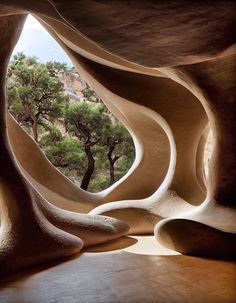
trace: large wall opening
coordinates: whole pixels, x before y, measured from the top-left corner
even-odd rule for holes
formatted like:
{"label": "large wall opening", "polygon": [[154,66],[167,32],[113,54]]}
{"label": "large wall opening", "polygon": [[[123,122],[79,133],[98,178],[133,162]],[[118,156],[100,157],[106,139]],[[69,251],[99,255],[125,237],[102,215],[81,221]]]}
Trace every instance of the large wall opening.
{"label": "large wall opening", "polygon": [[128,131],[107,108],[99,97],[75,69],[67,55],[36,19],[29,15],[20,38],[15,48],[9,65],[7,81],[8,103],[8,110],[22,127],[35,141],[43,151],[52,164],[68,178],[83,189],[92,192],[102,191],[113,184],[126,174],[134,161],[135,153],[133,141]]}

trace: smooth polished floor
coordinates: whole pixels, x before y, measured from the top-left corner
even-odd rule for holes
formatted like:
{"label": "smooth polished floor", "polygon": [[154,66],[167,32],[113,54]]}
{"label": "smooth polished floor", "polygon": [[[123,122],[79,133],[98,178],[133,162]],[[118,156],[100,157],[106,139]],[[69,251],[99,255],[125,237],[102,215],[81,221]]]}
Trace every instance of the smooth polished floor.
{"label": "smooth polished floor", "polygon": [[1,281],[0,298],[0,303],[103,303],[115,303],[119,302],[138,303],[167,302],[216,303],[223,303],[236,302],[236,263],[230,262],[185,256],[162,247],[151,237],[129,237],[104,245],[91,248],[78,256],[63,263],[51,265],[43,268],[39,268],[10,277]]}

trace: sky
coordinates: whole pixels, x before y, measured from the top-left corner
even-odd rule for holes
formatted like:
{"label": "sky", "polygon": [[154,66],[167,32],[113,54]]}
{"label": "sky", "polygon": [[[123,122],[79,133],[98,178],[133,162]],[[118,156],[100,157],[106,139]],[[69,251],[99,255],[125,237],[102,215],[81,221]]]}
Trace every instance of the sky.
{"label": "sky", "polygon": [[26,55],[30,56],[32,55],[38,57],[39,61],[43,63],[50,61],[55,61],[64,62],[68,64],[68,66],[73,66],[69,58],[64,51],[54,39],[50,35],[44,28],[33,16],[29,15],[26,20],[22,33],[16,46],[13,52],[13,55],[20,51],[24,52]]}

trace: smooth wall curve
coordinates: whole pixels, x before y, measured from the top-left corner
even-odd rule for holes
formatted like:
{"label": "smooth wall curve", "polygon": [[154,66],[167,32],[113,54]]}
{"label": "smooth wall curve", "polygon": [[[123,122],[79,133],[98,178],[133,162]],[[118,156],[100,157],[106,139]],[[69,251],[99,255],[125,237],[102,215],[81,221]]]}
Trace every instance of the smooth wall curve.
{"label": "smooth wall curve", "polygon": [[[0,263],[1,275],[75,254],[82,249],[83,241],[78,237],[81,222],[81,238],[93,244],[97,236],[105,241],[128,232],[128,226],[118,220],[100,216],[82,215],[57,208],[53,202],[62,208],[64,203],[72,205],[76,199],[80,208],[88,199],[91,206],[100,205],[91,213],[108,214],[123,218],[132,224],[133,232],[151,232],[156,222],[167,217],[155,226],[156,239],[166,246],[187,254],[225,258],[235,258],[236,217],[235,186],[236,179],[235,104],[235,5],[234,1],[217,1],[213,6],[211,1],[175,1],[171,2],[141,1],[65,1],[0,0],[0,53],[1,57],[0,126],[0,198],[1,202],[0,253]],[[112,111],[127,125],[134,138],[139,160],[125,178],[102,194],[102,200],[75,188],[52,168],[45,164],[48,170],[48,177],[36,176],[37,169],[23,161],[22,148],[12,154],[6,129],[5,75],[10,55],[21,32],[25,17],[28,12],[33,13],[57,39],[70,55],[74,63]],[[201,148],[199,143],[208,121],[216,139],[216,143],[209,171],[209,179],[206,185],[207,195],[201,181],[202,177]],[[161,174],[155,172],[158,162],[156,150],[161,150],[159,136],[163,138],[165,164]],[[57,192],[49,175],[56,176],[63,183],[62,192]],[[142,188],[142,171],[151,179],[155,178],[152,185]],[[9,134],[14,152],[14,135],[18,125],[9,125]],[[20,132],[30,147],[41,157],[36,147]],[[39,193],[49,189],[53,189],[47,197],[51,204]],[[140,130],[136,116],[148,127]],[[151,138],[154,134],[156,144],[154,149]],[[151,155],[151,160],[146,160],[145,155]],[[130,190],[124,190],[131,183]],[[151,170],[150,163],[155,165]],[[93,234],[90,226],[94,226]]]}

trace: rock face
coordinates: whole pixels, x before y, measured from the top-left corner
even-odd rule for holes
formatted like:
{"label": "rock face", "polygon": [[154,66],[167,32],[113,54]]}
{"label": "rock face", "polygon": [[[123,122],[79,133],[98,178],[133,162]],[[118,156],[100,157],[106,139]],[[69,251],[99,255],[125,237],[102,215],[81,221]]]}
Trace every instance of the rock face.
{"label": "rock face", "polygon": [[[163,245],[183,253],[222,258],[233,258],[236,254],[236,123],[235,34],[235,1],[217,1],[213,6],[211,1],[198,2],[194,1],[115,1],[32,1],[0,0],[0,55],[1,59],[0,124],[0,200],[1,204],[0,251],[0,275],[5,274],[75,254],[84,246],[104,242],[128,233],[130,224],[130,233],[155,233],[156,237]],[[128,128],[134,139],[136,150],[136,159],[128,174],[107,190],[97,194],[90,194],[81,190],[67,180],[50,165],[37,146],[6,112],[5,79],[9,58],[21,32],[27,13],[32,13],[61,45],[70,56],[79,71],[108,107]],[[209,129],[213,129],[214,150],[209,169],[209,180],[205,180],[203,173],[204,138]]]}

